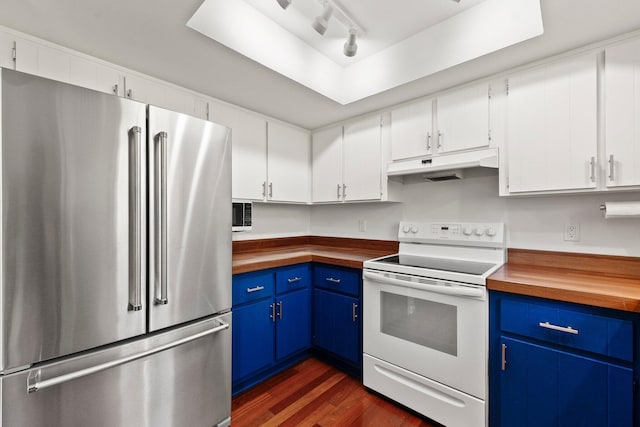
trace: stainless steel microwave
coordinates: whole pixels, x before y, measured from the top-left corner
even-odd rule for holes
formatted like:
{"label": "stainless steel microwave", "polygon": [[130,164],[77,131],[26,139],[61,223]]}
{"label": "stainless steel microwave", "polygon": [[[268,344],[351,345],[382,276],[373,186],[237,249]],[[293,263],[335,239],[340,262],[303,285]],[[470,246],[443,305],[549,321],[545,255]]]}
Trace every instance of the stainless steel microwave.
{"label": "stainless steel microwave", "polygon": [[248,201],[244,201],[234,200],[232,203],[232,231],[250,231],[252,228],[252,202]]}

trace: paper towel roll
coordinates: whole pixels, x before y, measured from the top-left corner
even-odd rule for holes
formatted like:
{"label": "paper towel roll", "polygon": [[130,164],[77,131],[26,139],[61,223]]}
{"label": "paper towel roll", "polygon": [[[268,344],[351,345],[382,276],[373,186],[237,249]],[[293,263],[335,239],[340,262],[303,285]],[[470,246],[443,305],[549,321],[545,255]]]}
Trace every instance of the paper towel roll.
{"label": "paper towel roll", "polygon": [[640,201],[635,202],[605,202],[605,210],[606,208],[605,217],[606,219],[629,218],[640,218]]}

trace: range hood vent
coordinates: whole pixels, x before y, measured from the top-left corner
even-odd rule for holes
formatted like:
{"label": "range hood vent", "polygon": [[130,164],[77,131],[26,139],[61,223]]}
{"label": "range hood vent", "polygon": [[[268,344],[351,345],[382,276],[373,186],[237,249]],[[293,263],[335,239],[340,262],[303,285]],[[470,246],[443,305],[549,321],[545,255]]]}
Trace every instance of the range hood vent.
{"label": "range hood vent", "polygon": [[426,180],[435,181],[463,178],[463,169],[482,167],[487,168],[498,168],[498,148],[489,148],[480,150],[458,153],[446,154],[422,158],[399,161],[390,163],[387,170],[387,176],[401,176],[418,174],[422,174]]}

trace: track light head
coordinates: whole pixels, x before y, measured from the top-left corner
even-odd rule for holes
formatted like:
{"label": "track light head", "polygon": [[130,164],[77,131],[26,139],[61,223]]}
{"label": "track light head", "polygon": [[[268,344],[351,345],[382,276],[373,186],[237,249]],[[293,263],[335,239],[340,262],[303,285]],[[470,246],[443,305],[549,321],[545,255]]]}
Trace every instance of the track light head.
{"label": "track light head", "polygon": [[358,46],[356,42],[356,36],[357,34],[355,28],[350,28],[348,38],[344,45],[344,55],[348,57],[352,57],[356,55]]}
{"label": "track light head", "polygon": [[286,9],[292,2],[292,0],[277,0],[278,4],[280,5],[282,9]]}
{"label": "track light head", "polygon": [[328,27],[328,22],[331,17],[333,13],[333,8],[332,4],[327,1],[324,4],[324,9],[322,14],[315,18],[312,24],[312,26],[320,35],[324,35]]}

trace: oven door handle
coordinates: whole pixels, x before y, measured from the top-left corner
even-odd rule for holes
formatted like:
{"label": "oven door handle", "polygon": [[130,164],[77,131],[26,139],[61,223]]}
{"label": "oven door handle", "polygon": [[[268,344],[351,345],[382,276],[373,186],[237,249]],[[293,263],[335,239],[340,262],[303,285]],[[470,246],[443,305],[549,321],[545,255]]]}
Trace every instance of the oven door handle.
{"label": "oven door handle", "polygon": [[484,298],[485,294],[484,289],[480,287],[479,288],[457,285],[446,286],[438,285],[434,285],[402,279],[390,277],[381,274],[368,271],[364,271],[363,274],[364,278],[373,281],[381,283],[406,287],[431,292],[453,296],[476,298]]}

